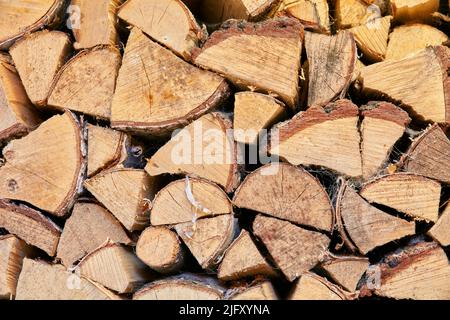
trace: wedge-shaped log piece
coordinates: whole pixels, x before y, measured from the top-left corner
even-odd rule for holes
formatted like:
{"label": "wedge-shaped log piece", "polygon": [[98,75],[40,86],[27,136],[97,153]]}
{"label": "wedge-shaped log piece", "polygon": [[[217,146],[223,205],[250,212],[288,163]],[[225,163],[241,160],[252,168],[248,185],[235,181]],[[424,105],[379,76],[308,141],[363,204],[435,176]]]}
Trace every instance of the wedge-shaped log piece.
{"label": "wedge-shaped log piece", "polygon": [[407,152],[403,156],[401,162],[405,171],[421,175],[449,184],[450,182],[450,142],[443,130],[436,124],[435,124],[424,131],[422,135],[415,139]]}
{"label": "wedge-shaped log piece", "polygon": [[370,18],[378,17],[377,13],[367,9],[370,5],[363,0],[335,0],[335,7],[334,16],[336,20],[337,27],[340,29],[344,29],[366,24]]}
{"label": "wedge-shaped log piece", "polygon": [[230,297],[227,298],[230,300],[239,300],[243,301],[250,300],[259,300],[263,301],[272,300],[278,300],[279,298],[273,286],[270,281],[260,281],[255,284],[241,288],[235,288],[229,289],[233,292]]}
{"label": "wedge-shaped log piece", "polygon": [[309,68],[308,75],[309,79],[308,90],[308,106],[317,105],[325,105],[337,97],[344,96],[350,84],[355,67],[356,57],[356,44],[353,36],[350,32],[344,31],[334,36],[329,36],[311,32],[305,32],[305,45]]}
{"label": "wedge-shaped log piece", "polygon": [[376,62],[384,60],[387,50],[389,33],[392,17],[393,16],[385,16],[387,17],[378,18],[370,21],[364,25],[358,26],[348,30],[354,35],[356,43],[358,47],[366,58],[370,61]]}
{"label": "wedge-shaped log piece", "polygon": [[329,260],[321,264],[320,268],[326,272],[330,277],[334,281],[341,286],[346,290],[350,292],[355,292],[357,288],[358,283],[369,266],[369,262],[368,258],[363,257],[349,256],[332,256]]}
{"label": "wedge-shaped log piece", "polygon": [[411,120],[406,112],[392,104],[384,102],[371,102],[362,108],[362,112],[363,120],[361,126],[361,149],[362,159],[363,177],[368,178],[376,174],[379,168],[385,164],[394,145],[398,139],[402,137],[407,126]]}
{"label": "wedge-shaped log piece", "polygon": [[284,0],[278,10],[279,10],[280,14],[286,14],[293,17],[298,18],[306,28],[316,30],[320,32],[330,33],[329,6],[327,0]]}
{"label": "wedge-shaped log piece", "polygon": [[152,269],[164,274],[165,273],[170,273],[178,271],[183,266],[184,258],[184,251],[180,244],[180,241],[176,233],[165,227],[158,226],[160,227],[149,227],[142,232],[136,246],[136,254],[142,261]]}
{"label": "wedge-shaped log piece", "polygon": [[251,21],[258,20],[262,18],[281,2],[281,0],[205,0],[201,2],[202,14],[202,18],[209,23],[219,23],[231,19],[241,19]]}
{"label": "wedge-shaped log piece", "polygon": [[62,115],[54,116],[40,125],[37,129],[21,139],[11,141],[3,150],[3,155],[6,161],[4,166],[0,167],[0,198],[25,201],[56,216],[64,216],[74,203],[82,178],[85,166],[82,154],[83,143],[79,124],[72,113],[67,112]]}
{"label": "wedge-shaped log piece", "polygon": [[25,242],[12,235],[7,235],[5,236],[0,236],[0,299],[10,299],[16,295],[16,289],[19,276],[22,269],[23,258],[26,257],[30,249]]}
{"label": "wedge-shaped log piece", "polygon": [[153,202],[150,218],[152,225],[169,225],[190,222],[198,218],[209,217],[219,215],[232,213],[232,205],[225,192],[215,184],[203,179],[191,178],[187,178],[175,181],[169,184],[158,192]]}
{"label": "wedge-shaped log piece", "polygon": [[74,207],[72,214],[66,222],[58,245],[57,256],[65,266],[69,267],[89,253],[97,248],[109,239],[117,243],[130,244],[131,240],[127,235],[120,223],[104,208],[94,203],[77,203]]}
{"label": "wedge-shaped log piece", "polygon": [[450,299],[450,288],[447,283],[450,283],[450,267],[447,256],[442,248],[437,244],[433,242],[418,242],[392,253],[388,255],[378,264],[370,266],[365,287],[361,290],[364,296],[373,292],[377,295],[397,299],[432,300],[446,300]]}
{"label": "wedge-shaped log piece", "polygon": [[192,49],[199,46],[207,37],[206,31],[197,23],[195,18],[186,6],[181,0],[169,0],[165,1],[153,0],[129,0],[119,10],[119,17],[128,23],[140,29],[154,40],[159,42],[175,52],[177,55],[190,60]]}
{"label": "wedge-shaped log piece", "polygon": [[[349,248],[354,251],[357,250],[363,254],[365,254],[377,247],[415,233],[415,224],[388,214],[372,206],[360,196],[350,187],[343,185],[340,190],[337,202],[337,220],[341,235]],[[393,199],[396,196],[392,195]]]}
{"label": "wedge-shaped log piece", "polygon": [[270,164],[260,168],[248,175],[236,192],[233,201],[236,206],[267,214],[272,216],[298,224],[307,225],[322,230],[330,232],[333,226],[333,211],[329,197],[319,181],[305,170],[288,164],[281,163],[279,164]]}
{"label": "wedge-shaped log piece", "polygon": [[389,35],[389,42],[386,54],[386,59],[391,59],[398,60],[414,54],[424,49],[428,46],[435,46],[440,45],[449,40],[447,35],[438,29],[425,24],[413,24],[409,25],[403,25],[395,28]]}
{"label": "wedge-shaped log piece", "polygon": [[210,72],[202,70],[191,65],[176,56],[171,52],[148,38],[138,29],[134,27],[129,37],[112,104],[112,126],[116,128],[134,131],[143,131],[147,133],[158,135],[168,134],[172,130],[186,125],[216,107],[228,97],[229,88],[224,78]]}
{"label": "wedge-shaped log piece", "polygon": [[128,141],[127,135],[121,132],[102,127],[91,125],[89,123],[87,127],[88,131],[88,152],[87,175],[90,177],[105,169],[115,166],[125,159],[126,155],[126,148]]}
{"label": "wedge-shaped log piece", "polygon": [[390,3],[391,3],[392,11],[394,14],[394,18],[397,22],[404,23],[422,21],[431,21],[431,15],[439,10],[439,0],[418,0],[414,1],[408,0],[391,0]]}
{"label": "wedge-shaped log piece", "polygon": [[290,300],[350,300],[352,297],[352,295],[346,292],[337,286],[331,283],[325,279],[311,272],[306,272],[308,273],[304,273],[296,283],[289,297]]}
{"label": "wedge-shaped log piece", "polygon": [[3,141],[22,136],[37,127],[41,121],[39,114],[30,101],[20,79],[19,75],[12,62],[9,56],[0,53],[0,141]]}
{"label": "wedge-shaped log piece", "polygon": [[26,258],[24,260],[17,287],[17,291],[16,300],[118,300],[120,298],[112,292],[98,284],[81,277],[78,275],[67,270],[61,265],[52,264],[42,261],[31,260]]}
{"label": "wedge-shaped log piece", "polygon": [[438,218],[438,214],[441,188],[440,184],[434,181],[418,175],[412,174],[398,173],[380,177],[365,184],[361,190],[360,194],[367,200],[372,203],[376,203],[390,207],[417,219],[436,222]]}
{"label": "wedge-shaped log piece", "polygon": [[286,116],[286,109],[283,103],[270,96],[252,92],[241,92],[235,94],[234,119],[233,125],[235,141],[256,146],[258,143],[259,136],[262,135],[264,129],[266,129]]}
{"label": "wedge-shaped log piece", "polygon": [[330,240],[327,236],[317,232],[309,231],[294,225],[288,222],[260,215],[258,215],[253,224],[253,230],[255,235],[262,240],[275,262],[289,281],[293,281],[305,272],[311,269],[322,261],[327,252],[327,250]]}
{"label": "wedge-shaped log piece", "polygon": [[61,233],[61,229],[48,218],[37,211],[22,205],[16,205],[4,200],[0,200],[0,227],[4,228],[13,234],[24,240],[25,242],[42,250],[50,256],[55,256]]}
{"label": "wedge-shaped log piece", "polygon": [[145,283],[152,279],[153,275],[144,263],[138,259],[136,255],[129,249],[119,244],[109,241],[92,252],[83,259],[78,266],[80,271],[81,276],[85,277],[119,293],[129,293],[134,291]]}
{"label": "wedge-shaped log piece", "polygon": [[231,20],[223,25],[223,29],[213,33],[200,51],[193,55],[195,63],[203,67],[220,73],[240,88],[246,89],[250,88],[277,96],[295,110],[299,97],[299,75],[303,36],[303,27],[295,18],[281,18],[268,20],[257,24],[248,23]]}
{"label": "wedge-shaped log piece", "polygon": [[450,101],[449,94],[450,81],[447,74],[449,55],[450,49],[442,46],[429,47],[413,56],[400,60],[389,60],[371,65],[362,69],[360,75],[363,93],[373,98],[377,98],[381,96],[397,102],[401,103],[420,119],[430,121],[443,123],[450,122]]}
{"label": "wedge-shaped log piece", "polygon": [[86,180],[84,184],[88,191],[112,213],[129,231],[142,230],[148,225],[149,221],[148,205],[153,200],[157,187],[157,179],[148,176],[143,170],[133,169],[123,169],[122,168],[105,171],[88,180]]}
{"label": "wedge-shaped log piece", "polygon": [[115,89],[116,79],[121,62],[121,56],[119,50],[113,47],[97,47],[93,49],[82,51],[65,64],[59,72],[54,81],[48,101],[48,106],[60,109],[68,109],[104,119],[109,119],[111,116],[111,106],[113,95]]}
{"label": "wedge-shaped log piece", "polygon": [[275,272],[259,251],[252,239],[248,231],[242,230],[241,234],[235,240],[226,251],[218,270],[218,279],[225,281],[229,281],[261,275],[268,276],[274,276]]}
{"label": "wedge-shaped log piece", "polygon": [[220,286],[216,284],[216,280],[212,278],[202,278],[189,274],[183,274],[181,275],[152,282],[142,288],[133,295],[133,300],[193,300],[197,301],[208,300],[222,300],[224,296],[224,290]]}
{"label": "wedge-shaped log piece", "polygon": [[179,224],[175,226],[175,230],[184,242],[203,269],[208,270],[214,268],[221,260],[225,251],[233,241],[238,231],[238,224],[233,215],[228,214],[216,217],[201,219],[194,222]]}
{"label": "wedge-shaped log piece", "polygon": [[219,113],[211,113],[202,117],[183,129],[153,155],[149,160],[145,169],[151,176],[154,176],[166,173],[175,174],[191,174],[214,182],[225,188],[225,192],[231,192],[236,188],[240,181],[240,175],[237,163],[237,148],[229,129],[232,128],[231,122]]}
{"label": "wedge-shaped log piece", "polygon": [[300,112],[290,120],[280,124],[274,128],[271,139],[270,154],[276,155],[294,165],[323,166],[352,177],[362,176],[360,148],[360,135],[357,126],[359,120],[358,113],[358,107],[347,100],[340,100],[334,103],[329,104],[324,108],[316,106],[310,108],[304,112]]}
{"label": "wedge-shaped log piece", "polygon": [[450,246],[450,206],[448,205],[447,205],[436,223],[428,232],[428,234],[443,246]]}
{"label": "wedge-shaped log piece", "polygon": [[40,29],[46,26],[53,26],[59,24],[63,19],[67,1],[63,0],[22,0],[18,1],[2,1],[0,4],[0,50],[6,50],[18,39],[24,35]]}
{"label": "wedge-shaped log piece", "polygon": [[18,41],[11,47],[10,52],[23,83],[29,98],[35,105],[42,106],[46,104],[53,80],[57,73],[64,64],[71,52],[72,47],[70,38],[67,34],[59,31],[53,31],[43,30],[32,34]]}
{"label": "wedge-shaped log piece", "polygon": [[73,33],[75,37],[76,41],[74,45],[75,49],[85,49],[94,47],[100,45],[118,45],[119,41],[118,30],[118,23],[117,12],[118,8],[125,0],[99,0],[95,1],[85,0],[72,0],[71,5],[78,6],[80,15],[77,28],[73,28]]}

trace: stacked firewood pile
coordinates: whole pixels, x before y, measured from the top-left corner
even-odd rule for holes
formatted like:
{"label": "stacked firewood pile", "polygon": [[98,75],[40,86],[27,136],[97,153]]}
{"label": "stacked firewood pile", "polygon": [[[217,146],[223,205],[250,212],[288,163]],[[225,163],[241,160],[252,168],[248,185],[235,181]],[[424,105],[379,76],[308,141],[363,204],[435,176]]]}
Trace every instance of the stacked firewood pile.
{"label": "stacked firewood pile", "polygon": [[356,299],[384,298],[405,299],[450,299],[450,268],[448,255],[450,242],[450,142],[446,134],[450,118],[450,92],[448,34],[448,2],[435,0],[93,0],[0,0],[0,298],[11,299]]}

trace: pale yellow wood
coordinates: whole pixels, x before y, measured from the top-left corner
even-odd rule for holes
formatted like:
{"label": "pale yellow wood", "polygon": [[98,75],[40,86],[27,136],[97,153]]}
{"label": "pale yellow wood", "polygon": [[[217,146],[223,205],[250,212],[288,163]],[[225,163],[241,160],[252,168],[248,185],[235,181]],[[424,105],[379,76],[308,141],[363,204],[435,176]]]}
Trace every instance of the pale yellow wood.
{"label": "pale yellow wood", "polygon": [[286,117],[287,113],[283,103],[270,96],[252,92],[241,92],[235,94],[234,117],[233,127],[234,129],[234,137],[235,141],[256,146],[258,143],[258,139],[261,134],[263,129],[266,129],[281,119]]}
{"label": "pale yellow wood", "polygon": [[239,182],[240,178],[238,173],[237,160],[237,152],[235,143],[230,133],[227,129],[231,129],[231,122],[218,113],[212,113],[206,115],[195,121],[183,129],[155,153],[149,160],[145,169],[151,176],[155,176],[166,173],[175,174],[185,173],[195,175],[199,177],[204,178],[216,183],[225,188],[225,191],[230,192],[234,190]]}
{"label": "pale yellow wood", "polygon": [[430,21],[431,17],[433,13],[438,11],[439,7],[439,0],[391,0],[390,3],[394,14],[394,18],[397,22],[404,23],[412,22],[417,21]]}
{"label": "pale yellow wood", "polygon": [[218,269],[218,273],[217,277],[221,280],[226,281],[237,280],[243,278],[256,276],[260,275],[271,276],[275,275],[273,268],[269,265],[256,246],[247,230],[242,230],[241,234],[234,241],[230,246],[225,253],[222,261]]}
{"label": "pale yellow wood", "polygon": [[12,299],[16,294],[17,281],[22,268],[22,263],[24,258],[30,249],[25,243],[25,242],[12,235],[7,235],[5,236],[0,236],[0,299]]}
{"label": "pale yellow wood", "polygon": [[116,300],[120,299],[117,295],[105,288],[65,269],[62,265],[52,264],[42,261],[28,259],[24,259],[22,271],[20,275],[17,287],[17,291],[16,300]]}
{"label": "pale yellow wood", "polygon": [[48,106],[60,109],[68,109],[104,119],[109,119],[111,116],[111,106],[113,95],[115,89],[116,79],[121,62],[121,56],[119,50],[113,47],[105,47],[101,46],[90,50],[82,51],[66,63],[59,72],[54,81],[48,100]]}
{"label": "pale yellow wood", "polygon": [[417,219],[436,222],[438,218],[439,203],[441,191],[441,185],[433,180],[418,175],[398,173],[381,177],[364,185],[360,193],[366,199],[370,202],[381,204],[395,209]]}
{"label": "pale yellow wood", "polygon": [[429,46],[441,45],[449,39],[447,35],[438,29],[425,24],[412,24],[408,25],[397,26],[389,35],[389,42],[386,53],[386,59],[391,59],[398,60],[413,55]]}
{"label": "pale yellow wood", "polygon": [[157,189],[157,179],[148,176],[143,170],[119,168],[105,171],[88,180],[86,180],[84,184],[88,191],[108,209],[123,225],[127,229],[131,231],[140,230],[144,229],[149,223],[149,214],[148,210],[150,202],[152,201]]}
{"label": "pale yellow wood", "polygon": [[201,219],[194,222],[190,222],[176,225],[175,230],[194,256],[203,269],[211,269],[220,262],[226,249],[227,249],[232,242],[236,234],[238,226],[237,221],[232,215],[222,215],[217,217]]}
{"label": "pale yellow wood", "polygon": [[35,105],[45,105],[50,91],[53,80],[57,73],[64,64],[71,53],[72,47],[71,41],[68,35],[62,32],[43,30],[32,34],[17,42],[11,47],[10,52],[29,98]]}
{"label": "pale yellow wood", "polygon": [[450,246],[450,206],[448,205],[447,205],[436,223],[428,232],[428,234],[441,244],[443,246]]}
{"label": "pale yellow wood", "polygon": [[218,186],[206,180],[194,178],[188,178],[175,181],[169,184],[158,192],[155,198],[151,210],[150,219],[152,225],[168,225],[189,222],[194,219],[232,213],[232,206],[225,192]]}
{"label": "pale yellow wood", "polygon": [[69,267],[109,239],[117,243],[130,244],[131,240],[127,235],[120,223],[104,208],[94,203],[77,203],[74,208],[70,217],[65,223],[63,231],[58,245],[57,256],[67,268]]}
{"label": "pale yellow wood", "polygon": [[208,23],[219,23],[231,19],[241,19],[251,21],[260,19],[280,2],[277,0],[204,0],[201,4],[202,16]]}
{"label": "pale yellow wood", "polygon": [[331,260],[326,262],[320,266],[335,282],[341,286],[346,290],[350,292],[355,292],[357,287],[358,283],[369,266],[369,262],[368,258],[355,257],[349,256],[334,256]]}
{"label": "pale yellow wood", "polygon": [[64,216],[73,204],[81,181],[81,177],[84,171],[84,162],[82,158],[82,139],[79,125],[73,114],[67,112],[62,115],[56,115],[43,123],[37,129],[21,139],[11,141],[3,150],[3,154],[6,161],[5,165],[0,168],[0,198],[4,198],[25,201],[56,216]]}
{"label": "pale yellow wood", "polygon": [[376,13],[374,14],[373,12],[368,10],[369,5],[362,0],[335,0],[335,11],[334,11],[337,27],[340,29],[350,28],[365,24],[368,20],[372,18],[377,17]]}
{"label": "pale yellow wood", "polygon": [[313,29],[317,29],[323,32],[329,33],[330,31],[329,6],[327,0],[283,0],[278,10],[281,13],[285,12],[289,15],[294,17],[298,19],[305,24],[305,27],[312,27]]}
{"label": "pale yellow wood", "polygon": [[181,0],[167,0],[163,1],[157,0],[128,0],[119,10],[119,17],[128,23],[138,28],[155,40],[172,50],[178,55],[186,59],[190,59],[192,49],[200,45],[207,37],[206,31],[198,24],[195,18],[189,10]]}
{"label": "pale yellow wood", "polygon": [[108,242],[92,252],[83,259],[78,266],[81,276],[85,277],[119,293],[129,293],[134,291],[152,278],[150,271],[144,263],[138,259],[130,249],[118,244],[112,242]]}
{"label": "pale yellow wood", "polygon": [[312,273],[309,272],[302,275],[295,285],[293,290],[290,295],[289,299],[292,300],[346,300],[346,297],[343,291],[338,287],[332,284],[325,279]]}
{"label": "pale yellow wood", "polygon": [[251,286],[231,296],[230,300],[239,300],[243,301],[248,300],[259,300],[263,301],[274,300],[278,300],[279,298],[273,286],[270,281],[265,281]]}

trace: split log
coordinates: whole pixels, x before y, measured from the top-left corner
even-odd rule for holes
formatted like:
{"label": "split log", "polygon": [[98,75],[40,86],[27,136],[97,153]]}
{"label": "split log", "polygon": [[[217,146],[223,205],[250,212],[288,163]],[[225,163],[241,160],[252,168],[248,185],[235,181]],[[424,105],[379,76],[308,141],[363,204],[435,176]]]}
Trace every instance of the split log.
{"label": "split log", "polygon": [[180,244],[180,241],[176,233],[165,227],[149,227],[142,232],[136,245],[136,254],[142,261],[152,269],[163,274],[176,272],[183,266],[184,260],[184,251]]}
{"label": "split log", "polygon": [[[340,233],[348,248],[353,251],[358,251],[365,254],[377,247],[415,233],[415,224],[386,213],[370,205],[350,187],[345,184],[341,186],[337,202],[337,222]],[[392,194],[393,199],[397,194]]]}
{"label": "split log", "polygon": [[447,35],[438,29],[428,25],[422,24],[413,24],[409,25],[404,25],[396,27],[389,35],[389,42],[386,53],[386,59],[400,60],[416,53],[424,49],[428,46],[437,46],[442,44],[449,40]]}
{"label": "split log", "polygon": [[73,33],[76,41],[74,44],[75,49],[86,49],[101,45],[111,45],[115,46],[119,44],[117,10],[124,0],[98,0],[94,1],[88,0],[72,0],[71,4],[78,7],[80,11],[80,17],[79,26],[73,29]]}
{"label": "split log", "polygon": [[260,276],[273,276],[276,274],[273,269],[268,263],[259,251],[252,239],[248,231],[242,229],[241,233],[229,247],[226,251],[218,270],[218,280],[227,281],[237,280],[248,277]]}
{"label": "split log", "polygon": [[88,124],[87,128],[88,134],[88,151],[87,176],[91,177],[103,170],[108,169],[124,161],[127,156],[127,148],[129,141],[129,137],[125,134],[121,132],[98,126]]}
{"label": "split log", "polygon": [[424,0],[414,1],[394,0],[390,1],[394,18],[396,22],[405,23],[412,22],[431,21],[431,15],[439,10],[439,0]]}
{"label": "split log", "polygon": [[281,163],[279,164],[270,164],[256,170],[247,176],[244,181],[236,191],[233,202],[235,206],[267,214],[271,216],[298,224],[305,225],[322,230],[327,232],[331,232],[333,225],[333,209],[328,195],[319,181],[305,170],[288,164]]}
{"label": "split log", "polygon": [[18,280],[16,300],[116,300],[120,299],[119,297],[107,289],[98,284],[81,277],[68,271],[61,265],[50,264],[43,261],[24,259],[22,270]]}
{"label": "split log", "polygon": [[28,254],[31,248],[27,246],[25,242],[12,235],[7,235],[5,236],[0,236],[0,250],[1,254],[0,259],[0,299],[12,299],[16,294],[16,289],[18,280],[22,267],[23,260]]}
{"label": "split log", "polygon": [[290,107],[295,110],[299,99],[299,75],[303,36],[303,27],[295,18],[280,18],[268,20],[255,24],[235,20],[231,20],[222,25],[222,29],[213,33],[203,47],[201,51],[197,50],[193,57],[194,62],[200,66],[212,70],[221,74],[241,89],[264,92],[278,97]]}
{"label": "split log", "polygon": [[65,63],[71,53],[72,47],[71,41],[68,35],[59,31],[53,31],[43,30],[29,35],[18,41],[11,47],[10,52],[29,98],[35,105],[42,106],[46,104],[50,91],[52,83],[57,73]]}
{"label": "split log", "polygon": [[323,106],[327,104],[335,98],[344,97],[351,81],[355,66],[356,58],[356,44],[353,36],[350,32],[344,31],[334,36],[325,35],[309,32],[305,32],[305,45],[309,68],[308,74],[309,78],[308,91],[308,97],[307,106],[319,105]]}
{"label": "split log", "polygon": [[289,297],[290,300],[351,300],[353,296],[325,279],[313,273],[309,272],[304,273],[296,283]]}
{"label": "split log", "polygon": [[109,119],[111,116],[111,104],[115,87],[116,79],[121,61],[121,56],[119,50],[113,47],[97,47],[93,49],[82,51],[66,63],[55,77],[48,100],[48,106],[59,109],[68,109],[103,119]]}
{"label": "split log", "polygon": [[442,248],[437,244],[433,242],[418,242],[388,255],[378,264],[370,266],[371,271],[368,275],[365,286],[362,290],[362,296],[368,295],[372,292],[380,296],[398,299],[433,300],[445,300],[450,299],[450,288],[448,284],[450,281],[450,267],[447,256]]}
{"label": "split log", "polygon": [[255,21],[261,19],[280,3],[281,0],[203,0],[202,5],[202,18],[209,23],[220,23],[229,19],[240,19],[250,21]]}
{"label": "split log", "polygon": [[443,130],[436,124],[435,124],[424,131],[420,136],[415,139],[407,152],[403,155],[399,165],[402,166],[405,171],[425,176],[449,184],[450,182],[450,170],[449,166],[450,162],[450,142]]}
{"label": "split log", "polygon": [[118,168],[105,171],[84,182],[84,185],[91,194],[101,203],[122,223],[124,227],[130,231],[141,230],[145,228],[149,222],[149,202],[151,202],[156,192],[158,183],[157,179],[148,176],[143,170]]}
{"label": "split log", "polygon": [[248,287],[232,289],[232,293],[228,299],[231,300],[238,300],[242,301],[251,300],[253,301],[258,300],[263,301],[278,300],[279,298],[273,286],[270,281],[261,281],[257,284],[253,284]]}
{"label": "split log", "polygon": [[334,103],[329,104],[324,108],[316,106],[310,108],[304,112],[300,112],[290,120],[280,124],[273,129],[270,148],[270,153],[279,157],[294,165],[323,166],[352,177],[362,176],[360,148],[360,135],[357,126],[359,120],[358,107],[347,100],[340,100]]}
{"label": "split log", "polygon": [[344,29],[366,24],[370,18],[374,18],[374,13],[368,10],[369,4],[362,0],[335,0],[335,14],[336,24],[339,29]]}
{"label": "split log", "polygon": [[22,205],[16,205],[4,200],[0,200],[0,227],[4,228],[13,234],[24,240],[25,242],[42,250],[50,256],[55,256],[61,233],[61,229],[48,218],[37,211]]}
{"label": "split log", "polygon": [[392,104],[384,102],[371,102],[362,108],[362,112],[363,120],[360,127],[361,137],[361,150],[363,177],[367,179],[377,173],[379,168],[387,161],[394,145],[403,135],[407,126],[411,120],[406,112]]}
{"label": "split log", "polygon": [[[362,83],[362,92],[371,98],[383,97],[402,104],[421,120],[424,120],[444,123],[449,122],[450,115],[448,111],[450,105],[449,90],[450,82],[447,75],[448,61],[450,54],[450,49],[442,46],[429,47],[413,56],[400,60],[389,60],[371,65],[362,69],[360,76]],[[401,74],[397,70],[402,70]]]}
{"label": "split log", "polygon": [[233,241],[238,232],[237,218],[236,220],[233,215],[228,214],[215,217],[202,219],[195,221],[176,225],[175,230],[191,252],[192,254],[203,269],[208,270],[213,269],[216,265],[220,263],[225,251]]}
{"label": "split log", "polygon": [[158,192],[153,202],[150,215],[151,225],[173,225],[181,223],[190,222],[197,219],[233,213],[231,203],[226,194],[222,189],[215,184],[203,179],[185,177],[185,179],[177,180],[169,184]]}
{"label": "split log", "polygon": [[0,141],[5,141],[25,135],[37,127],[40,123],[41,119],[37,111],[32,104],[29,99],[18,74],[9,56],[0,53]]}
{"label": "split log", "polygon": [[183,274],[181,275],[152,282],[142,288],[133,295],[133,300],[191,300],[195,301],[210,300],[221,300],[224,296],[224,290],[218,285],[214,279],[210,278],[203,278],[188,274]]}
{"label": "split log", "polygon": [[189,174],[204,178],[216,183],[225,188],[225,192],[232,192],[238,185],[240,181],[240,175],[237,161],[238,157],[236,144],[230,131],[232,127],[231,122],[219,113],[212,113],[206,115],[195,121],[183,129],[161,148],[149,159],[145,169],[152,177],[166,173],[173,174]]}
{"label": "split log", "polygon": [[276,99],[270,96],[252,92],[241,92],[235,94],[234,117],[233,125],[235,142],[236,141],[240,143],[247,144],[254,146],[258,145],[259,138],[262,134],[264,129],[266,129],[287,116],[287,111],[285,105]]}
{"label": "split log", "polygon": [[26,1],[5,1],[0,4],[0,50],[7,50],[16,40],[29,33],[43,28],[47,26],[56,26],[62,21],[67,4],[66,0],[50,0],[32,1],[28,0]]}
{"label": "split log", "polygon": [[129,293],[134,291],[153,277],[146,265],[138,259],[134,253],[129,249],[119,244],[108,241],[85,257],[78,266],[81,276],[85,277],[119,293]]}
{"label": "split log", "polygon": [[428,231],[428,235],[429,235],[443,246],[450,246],[450,207],[448,204],[441,214],[438,220],[434,226]]}
{"label": "split log", "polygon": [[388,16],[380,18],[374,20],[370,20],[367,24],[351,28],[349,31],[354,35],[357,46],[368,60],[374,62],[378,62],[384,60],[388,45],[389,32],[391,24],[392,16]]}
{"label": "split log", "polygon": [[[120,9],[118,14],[121,19],[141,30],[153,39],[167,47],[183,58],[189,61],[193,49],[199,46],[207,38],[207,32],[197,22],[195,18],[186,6],[181,0],[169,0],[165,1],[153,0],[128,0]],[[151,13],[151,18],[147,17],[142,13]]]}
{"label": "split log", "polygon": [[416,219],[436,222],[438,218],[438,214],[441,189],[440,184],[434,181],[418,175],[403,173],[398,173],[380,177],[365,184],[360,191],[361,196],[372,203],[377,203],[392,208]]}
{"label": "split log", "polygon": [[320,233],[306,230],[296,226],[288,222],[264,216],[258,215],[253,224],[253,229],[254,233],[264,244],[267,248],[272,258],[289,281],[293,281],[305,272],[316,266],[325,257],[330,240],[328,237]]}
{"label": "split log", "polygon": [[89,253],[97,248],[109,239],[117,243],[122,243],[127,245],[131,244],[131,240],[127,235],[120,223],[104,208],[94,203],[77,203],[74,207],[73,211],[70,217],[66,222],[60,239],[57,251],[57,256],[67,268],[69,267]]}
{"label": "split log", "polygon": [[11,141],[3,150],[3,155],[6,161],[4,166],[0,167],[0,198],[18,200],[27,202],[56,216],[64,216],[74,203],[83,177],[85,165],[82,153],[84,146],[79,124],[72,113],[67,112],[62,115],[56,115],[43,123],[37,129],[21,139]]}
{"label": "split log", "polygon": [[334,256],[333,254],[329,260],[320,265],[320,268],[326,272],[329,277],[339,285],[346,290],[350,292],[355,292],[357,288],[358,283],[366,271],[369,265],[369,259],[364,257],[348,256]]}
{"label": "split log", "polygon": [[361,71],[365,66],[365,65],[361,60],[357,58],[356,60],[355,67],[352,78],[351,83],[354,83],[360,76]]}
{"label": "split log", "polygon": [[283,0],[281,5],[278,10],[279,14],[287,14],[287,15],[298,19],[305,27],[305,29],[311,29],[315,31],[326,33],[330,33],[329,6],[327,0]]}
{"label": "split log", "polygon": [[129,37],[112,104],[112,127],[124,130],[140,132],[156,135],[167,135],[174,129],[184,126],[220,105],[229,96],[229,87],[224,79],[217,75],[194,67],[176,56],[168,50],[149,39],[135,27]]}

